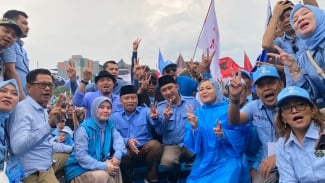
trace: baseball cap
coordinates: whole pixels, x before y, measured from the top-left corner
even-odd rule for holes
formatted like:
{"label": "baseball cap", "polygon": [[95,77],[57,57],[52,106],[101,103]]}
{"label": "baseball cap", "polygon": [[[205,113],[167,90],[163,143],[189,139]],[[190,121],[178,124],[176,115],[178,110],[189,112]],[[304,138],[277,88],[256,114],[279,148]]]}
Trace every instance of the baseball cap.
{"label": "baseball cap", "polygon": [[13,19],[4,18],[0,18],[0,25],[8,26],[12,28],[16,31],[17,37],[21,36],[22,34],[22,32],[20,28],[17,24],[16,21],[12,20]]}
{"label": "baseball cap", "polygon": [[282,105],[284,101],[290,98],[300,98],[304,99],[308,101],[312,104],[313,103],[308,93],[305,89],[295,86],[290,86],[285,88],[278,94],[277,98],[277,102],[276,106],[278,106],[278,107]]}
{"label": "baseball cap", "polygon": [[273,77],[279,79],[280,79],[280,77],[276,68],[277,67],[272,66],[264,65],[260,67],[253,73],[254,86],[260,79],[267,77]]}

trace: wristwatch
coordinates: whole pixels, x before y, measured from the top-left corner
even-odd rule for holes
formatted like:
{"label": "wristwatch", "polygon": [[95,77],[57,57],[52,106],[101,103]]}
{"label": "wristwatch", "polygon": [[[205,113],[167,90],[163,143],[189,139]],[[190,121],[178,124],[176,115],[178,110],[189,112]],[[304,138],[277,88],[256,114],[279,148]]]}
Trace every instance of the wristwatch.
{"label": "wristwatch", "polygon": [[89,82],[82,80],[81,79],[81,83],[84,83],[82,84],[87,85]]}

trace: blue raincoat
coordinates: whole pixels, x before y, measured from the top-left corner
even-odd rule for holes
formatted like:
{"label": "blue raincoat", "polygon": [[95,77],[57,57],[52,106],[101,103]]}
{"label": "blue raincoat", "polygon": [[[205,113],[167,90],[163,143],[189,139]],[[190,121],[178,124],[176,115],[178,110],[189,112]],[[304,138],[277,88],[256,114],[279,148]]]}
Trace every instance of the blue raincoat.
{"label": "blue raincoat", "polygon": [[[214,183],[225,183],[250,182],[250,176],[248,168],[243,171],[243,152],[246,148],[245,139],[245,130],[242,130],[243,126],[237,126],[233,127],[228,124],[228,109],[229,105],[220,99],[216,104],[204,105],[194,112],[198,119],[198,129],[194,131],[189,123],[186,124],[184,144],[190,151],[196,155],[196,157],[190,174],[187,179],[188,183],[196,182],[197,183],[205,182]],[[221,124],[224,135],[222,137],[218,137],[213,130],[216,126],[216,122],[217,118]],[[222,98],[220,92],[216,97]]]}

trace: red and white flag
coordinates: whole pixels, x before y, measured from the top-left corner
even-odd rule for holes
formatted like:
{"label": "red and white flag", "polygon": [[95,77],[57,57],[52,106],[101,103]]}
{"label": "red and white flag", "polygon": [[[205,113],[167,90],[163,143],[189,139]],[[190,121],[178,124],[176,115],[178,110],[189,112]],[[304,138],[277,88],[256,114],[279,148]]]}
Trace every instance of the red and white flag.
{"label": "red and white flag", "polygon": [[202,49],[206,56],[206,49],[209,48],[209,53],[213,53],[214,49],[216,52],[211,63],[210,68],[211,73],[213,78],[222,78],[221,74],[218,61],[219,59],[220,46],[219,33],[218,24],[216,15],[215,10],[214,0],[212,0],[209,9],[208,14],[204,23],[204,29],[199,41],[198,47]]}

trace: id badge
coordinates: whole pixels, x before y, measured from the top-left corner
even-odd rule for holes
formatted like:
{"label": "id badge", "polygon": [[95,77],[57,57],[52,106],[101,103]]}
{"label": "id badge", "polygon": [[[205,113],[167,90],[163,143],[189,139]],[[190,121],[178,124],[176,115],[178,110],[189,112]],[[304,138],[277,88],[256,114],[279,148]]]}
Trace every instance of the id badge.
{"label": "id badge", "polygon": [[6,173],[9,179],[10,183],[17,183],[21,182],[21,181],[25,176],[22,168],[19,162],[17,157],[15,156],[11,156],[7,161]]}

